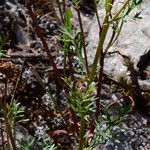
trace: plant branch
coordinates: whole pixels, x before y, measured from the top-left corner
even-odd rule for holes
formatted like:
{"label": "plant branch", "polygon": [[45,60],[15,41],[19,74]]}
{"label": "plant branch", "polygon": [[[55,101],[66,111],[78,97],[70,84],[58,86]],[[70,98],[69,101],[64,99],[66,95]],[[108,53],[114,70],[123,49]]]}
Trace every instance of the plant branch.
{"label": "plant branch", "polygon": [[68,90],[66,86],[65,86],[64,82],[61,78],[60,74],[58,70],[55,62],[54,61],[53,56],[52,56],[50,51],[48,47],[48,45],[43,35],[43,33],[42,33],[40,28],[36,20],[36,18],[32,10],[31,5],[28,1],[27,3],[27,7],[29,14],[32,19],[33,22],[35,26],[35,30],[39,38],[40,38],[45,49],[43,50],[46,52],[50,62],[54,70],[56,76],[60,84],[64,89],[67,93]]}
{"label": "plant branch", "polygon": [[100,37],[98,45],[95,56],[92,66],[89,79],[89,84],[93,82],[95,75],[98,62],[99,58],[101,57],[103,46],[106,36],[109,26],[108,19],[109,18],[108,13],[105,17],[102,29],[101,37]]}
{"label": "plant branch", "polygon": [[67,122],[62,112],[61,111],[61,110],[58,104],[58,101],[54,98],[49,89],[47,89],[42,81],[41,77],[39,75],[32,65],[28,62],[29,63],[27,63],[35,77],[39,83],[46,92],[53,102],[55,106],[61,115],[64,120],[64,121],[67,126]]}
{"label": "plant branch", "polygon": [[78,150],[83,150],[84,146],[84,134],[85,130],[84,132],[85,129],[86,121],[83,115],[80,121],[80,126],[79,139],[79,146]]}
{"label": "plant branch", "polygon": [[95,0],[93,0],[94,7],[95,11],[98,24],[99,28],[99,35],[101,35],[102,28],[100,22],[99,15],[98,14],[97,5]]}
{"label": "plant branch", "polygon": [[63,0],[63,15],[65,13],[66,9],[65,4],[65,0]]}
{"label": "plant branch", "polygon": [[87,58],[86,46],[85,41],[85,35],[83,29],[82,21],[80,12],[79,8],[76,8],[76,9],[78,16],[80,28],[82,36],[83,49],[84,55],[85,64],[87,76],[89,75],[88,63]]}
{"label": "plant branch", "polygon": [[8,83],[7,78],[6,76],[5,87],[5,91],[4,104],[4,120],[6,129],[7,141],[8,146],[8,150],[11,150],[10,143],[9,138],[10,140],[9,129],[9,124],[8,119],[7,106],[7,81]]}
{"label": "plant branch", "polygon": [[123,4],[115,14],[109,22],[110,24],[119,16],[122,11],[126,6],[128,4],[129,0],[125,0],[125,2]]}
{"label": "plant branch", "polygon": [[100,100],[102,85],[102,80],[103,76],[104,62],[105,56],[106,54],[102,52],[101,57],[99,61],[100,66],[98,80],[97,89],[97,93],[96,108],[96,118],[97,116],[97,119],[100,114]]}
{"label": "plant branch", "polygon": [[13,93],[11,100],[11,102],[14,98],[16,93],[17,87],[18,89],[19,82],[21,78],[21,76],[23,72],[24,65],[25,61],[24,61],[21,67],[21,69],[18,77],[16,83]]}

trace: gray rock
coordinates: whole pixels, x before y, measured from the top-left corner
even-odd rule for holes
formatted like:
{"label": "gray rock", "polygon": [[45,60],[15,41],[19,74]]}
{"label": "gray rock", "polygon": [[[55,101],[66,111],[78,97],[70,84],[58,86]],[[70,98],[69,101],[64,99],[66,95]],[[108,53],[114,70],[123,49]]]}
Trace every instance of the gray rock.
{"label": "gray rock", "polygon": [[0,2],[0,6],[5,4],[5,0],[1,0]]}
{"label": "gray rock", "polygon": [[[138,70],[137,65],[141,58],[141,56],[146,55],[144,54],[149,53],[150,47],[150,19],[150,1],[146,0],[142,5],[141,7],[142,11],[141,13],[142,19],[133,20],[128,18],[124,24],[122,31],[117,41],[109,50],[111,52],[118,51],[122,54],[130,57],[134,64],[134,68]],[[115,54],[108,55],[105,60],[104,71],[105,73],[118,82],[118,78],[122,75],[127,77],[129,73],[127,68],[124,64],[124,60],[121,55],[117,54],[119,53],[113,53]],[[96,51],[97,46],[98,42],[98,35],[99,37],[98,30],[98,25],[95,17],[93,20],[93,23],[90,29],[87,40],[89,44],[88,45],[87,50],[88,48],[88,53],[89,63],[92,64],[94,56],[94,54]],[[143,80],[145,81],[139,80],[139,84],[144,88],[149,90],[150,88],[150,80]],[[109,30],[108,37],[107,35],[105,46],[109,38],[111,30],[110,32]],[[138,8],[132,11],[134,15],[136,11],[137,12]],[[147,70],[147,74],[150,74],[150,70],[148,68]],[[148,61],[150,61],[150,58],[148,58]]]}
{"label": "gray rock", "polygon": [[[82,13],[80,14],[82,19],[82,24],[84,28],[83,29],[85,33],[88,33],[90,29],[91,25],[92,27],[93,19],[91,18],[94,18],[90,15],[83,15]],[[72,23],[79,31],[80,29],[79,22],[77,12],[73,7],[71,7],[72,15],[73,13]]]}
{"label": "gray rock", "polygon": [[25,128],[21,125],[17,125],[16,130],[16,139],[19,140],[20,140],[26,137],[27,136],[29,136],[29,134],[26,128]]}
{"label": "gray rock", "polygon": [[[93,150],[113,150],[128,150],[139,149],[143,149],[145,148],[150,149],[150,144],[149,146],[150,140],[148,137],[148,133],[149,127],[146,126],[142,120],[147,120],[148,122],[148,118],[136,112],[135,112],[132,114],[119,125],[118,132],[116,131],[118,134],[117,133],[117,138],[112,141],[108,139],[104,142],[96,146]],[[120,131],[120,129],[125,130],[124,132]],[[127,129],[125,126],[126,124],[128,127]],[[116,141],[116,140],[120,142],[119,143],[117,142]]]}

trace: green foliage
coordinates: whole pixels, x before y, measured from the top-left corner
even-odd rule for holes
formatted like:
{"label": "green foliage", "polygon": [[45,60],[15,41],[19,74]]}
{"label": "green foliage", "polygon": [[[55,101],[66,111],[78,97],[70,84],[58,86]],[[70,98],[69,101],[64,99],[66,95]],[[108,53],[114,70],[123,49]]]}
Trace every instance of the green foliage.
{"label": "green foliage", "polygon": [[[71,79],[67,79],[66,72],[66,67],[68,62],[70,58],[74,59],[74,56],[77,56],[81,63],[83,67],[81,72],[86,72],[86,67],[83,55],[81,54],[83,53],[82,48],[84,44],[83,39],[85,37],[83,32],[79,32],[72,24],[71,20],[73,16],[70,8],[67,9],[64,15],[64,19],[63,25],[60,29],[60,34],[58,38],[62,45],[62,49],[64,56],[64,76],[62,76],[67,85],[66,99],[68,98],[69,105],[73,110],[77,116],[80,122],[80,129],[78,139],[79,144],[76,144],[79,146],[78,150],[83,150],[85,147],[84,142],[84,138],[86,127],[90,120],[89,114],[95,112],[94,106],[96,99],[95,95],[93,94],[93,90],[96,89],[95,77],[98,77],[97,73],[102,71],[101,70],[97,71],[99,59],[104,60],[107,53],[108,53],[109,49],[115,42],[119,36],[124,23],[125,19],[133,9],[141,4],[143,0],[125,0],[114,14],[110,11],[113,7],[113,0],[104,0],[105,7],[104,8],[106,13],[103,16],[103,23],[99,22],[98,12],[97,17],[99,25],[100,31],[99,35],[99,40],[96,52],[91,68],[90,72],[89,74],[87,70],[87,79],[81,79],[81,82],[77,82],[75,77]],[[108,138],[112,139],[116,137],[116,135],[111,133],[112,129],[115,127],[117,127],[130,111],[130,107],[124,108],[122,107],[116,103],[108,106],[104,106],[103,115],[99,116],[99,117],[95,122],[96,132],[100,134],[96,134],[96,138],[92,140],[88,149],[92,149],[96,145],[101,142],[105,139]],[[40,143],[36,143],[36,142],[35,139],[24,139],[20,142],[22,146],[22,149],[31,149],[35,143],[39,146],[40,149],[51,149],[50,145],[47,145],[45,136],[40,142]],[[43,83],[41,78],[35,70],[31,65],[29,65],[38,82],[47,93],[48,94],[58,110],[62,113],[57,102],[57,100],[53,97],[52,93],[47,89]],[[74,6],[78,14],[80,9],[79,0],[74,0],[73,2]],[[106,42],[106,38],[109,30],[113,32],[110,33],[108,45],[105,46]],[[140,12],[139,12],[133,17],[139,18]],[[98,0],[94,1],[96,7],[99,2]],[[101,84],[101,79],[99,79],[99,83]],[[103,76],[103,72],[99,75]],[[79,18],[79,23],[82,24],[80,20]],[[75,70],[73,67],[72,72]],[[99,66],[102,68],[104,66]],[[51,146],[54,148],[54,145]],[[112,28],[112,30],[109,29]]]}
{"label": "green foliage", "polygon": [[[62,42],[64,43],[63,48],[64,52],[66,50],[73,50],[74,54],[76,52],[80,54],[82,57],[81,52],[82,48],[81,37],[81,33],[79,31],[71,29],[73,30],[69,31],[66,29],[68,28],[62,27],[61,26],[60,31],[62,34],[58,39]],[[72,49],[70,49],[70,45],[73,46],[74,46],[74,50]]]}
{"label": "green foliage", "polygon": [[39,139],[37,143],[39,150],[55,150],[56,149],[55,145],[51,142],[47,134],[43,134],[41,138]]}
{"label": "green foliage", "polygon": [[67,56],[66,57],[67,53],[66,55],[67,52],[71,52],[71,53],[79,58],[80,62],[80,63],[84,68],[84,73],[85,71],[85,64],[82,52],[82,37],[81,32],[80,32],[74,27],[73,27],[71,22],[72,14],[71,9],[68,8],[64,16],[64,24],[60,29],[60,33],[61,33],[58,38],[59,41],[62,42],[62,49],[64,53],[64,62],[66,62]]}
{"label": "green foliage", "polygon": [[[14,130],[16,127],[16,123],[18,123],[16,122],[21,123],[19,122],[24,123],[28,121],[28,119],[24,119],[24,115],[23,112],[24,114],[24,109],[19,102],[17,102],[14,100],[12,100],[8,105],[7,103],[8,117],[8,121],[11,128],[12,129]],[[4,106],[1,106],[1,110],[2,109],[0,113],[1,119],[4,120],[4,112],[2,107]]]}
{"label": "green foliage", "polygon": [[[103,114],[100,116],[99,116],[98,120],[95,121],[96,129],[96,135],[95,139],[92,140],[90,144],[90,147],[94,147],[98,144],[105,140],[106,139],[115,140],[119,142],[117,139],[117,135],[119,131],[121,131],[121,129],[119,127],[121,121],[127,117],[131,110],[130,111],[130,106],[122,107],[119,103],[115,103],[109,106],[103,105]],[[111,131],[115,128],[118,128],[118,130],[113,132]]]}
{"label": "green foliage", "polygon": [[80,7],[79,3],[81,2],[78,0],[74,0],[73,2],[76,9],[79,9]]}
{"label": "green foliage", "polygon": [[94,112],[94,103],[96,99],[94,95],[93,94],[93,89],[95,88],[95,84],[93,81],[90,85],[87,83],[85,83],[85,85],[80,84],[82,83],[76,83],[74,82],[72,83],[66,79],[65,80],[65,81],[69,87],[70,91],[67,95],[67,96],[70,101],[71,108],[73,109],[76,114],[80,119],[80,125],[79,142],[79,150],[82,150],[84,146],[84,133],[86,126],[85,126],[90,119],[89,118],[89,114],[93,112]]}
{"label": "green foliage", "polygon": [[85,120],[88,120],[88,115],[90,112],[94,112],[94,103],[96,99],[94,95],[93,94],[93,90],[95,87],[95,83],[91,83],[87,89],[86,90],[87,85],[85,85],[85,88],[82,84],[81,86],[77,84],[74,82],[72,83],[66,80],[65,80],[70,89],[70,92],[68,94],[68,100],[69,98],[71,102],[70,103],[72,109],[73,107],[73,109],[80,118],[83,118],[83,116]]}
{"label": "green foliage", "polygon": [[20,140],[18,140],[19,146],[22,150],[29,150],[33,149],[33,145],[35,144],[35,138],[34,138],[30,136],[29,136],[27,137],[26,137]]}
{"label": "green foliage", "polygon": [[19,146],[21,150],[31,150],[36,148],[38,150],[55,150],[56,148],[54,144],[50,141],[47,135],[47,134],[42,133],[44,134],[40,137],[42,138],[38,140],[31,136],[27,136],[27,137],[20,140],[18,140]]}
{"label": "green foliage", "polygon": [[109,12],[110,10],[110,0],[105,0],[105,8],[106,12]]}
{"label": "green foliage", "polygon": [[[38,150],[55,150],[56,148],[54,144],[50,141],[48,135],[43,133],[41,136],[42,137],[38,140],[37,141],[34,137],[30,136],[25,137],[20,140],[18,139],[16,139],[16,133],[17,127],[15,126],[19,123],[25,123],[29,120],[28,119],[24,119],[24,114],[23,116],[24,110],[24,109],[19,103],[14,100],[13,100],[9,103],[11,104],[7,104],[8,116],[8,120],[10,129],[12,129],[13,133],[13,138],[16,144],[18,141],[19,146],[21,150],[32,150],[34,146],[37,146]],[[3,110],[1,110],[0,114],[1,118],[0,118],[3,122],[4,121]]]}
{"label": "green foliage", "polygon": [[[140,5],[142,5],[140,4],[144,1],[142,0],[129,0],[128,4],[127,5],[124,9],[120,14],[117,19],[121,19],[122,17],[122,19],[126,17],[127,16],[129,16],[129,13],[135,8]],[[140,11],[136,13],[134,17],[135,18],[141,19],[141,17],[139,17],[139,16],[141,12]]]}
{"label": "green foliage", "polygon": [[[96,97],[92,96],[92,92],[95,86],[95,84],[93,84],[94,79],[97,74],[97,67],[99,59],[100,59],[105,56],[101,54],[106,53],[107,53],[109,49],[115,42],[119,36],[124,23],[125,19],[133,9],[141,4],[143,0],[127,0],[123,2],[114,15],[113,13],[112,15],[111,8],[113,8],[113,2],[109,0],[105,0],[105,7],[104,7],[106,14],[105,14],[103,19],[104,21],[102,25],[100,25],[101,31],[99,32],[101,32],[98,45],[94,59],[91,69],[90,74],[88,78],[89,82],[85,85],[83,86],[85,90],[81,90],[78,86],[76,82],[71,82],[67,80],[65,80],[70,90],[67,96],[70,101],[71,108],[76,112],[77,116],[79,116],[80,120],[80,125],[79,146],[79,150],[83,150],[83,138],[84,134],[85,126],[87,123],[89,113],[94,112],[93,105],[94,107],[95,98]],[[107,107],[105,106],[104,114],[101,116],[99,118],[96,122],[96,129],[99,134],[97,136],[91,143],[90,145],[92,145],[89,149],[101,142],[107,137],[113,139],[111,138],[117,137],[111,133],[112,128],[118,126],[122,120],[122,118],[123,120],[128,112],[129,114],[129,107],[125,108],[123,108],[119,105],[115,105],[117,104]],[[70,45],[74,46],[74,50],[73,52],[77,55],[81,62],[82,62],[83,58],[82,53],[82,44],[84,44],[78,41],[82,41],[78,35],[80,35],[75,28],[72,27],[71,31],[69,30],[64,26],[61,29],[61,38],[60,38],[64,43],[63,47],[64,47],[69,50]],[[111,37],[106,48],[104,45],[106,40],[106,36],[110,28],[112,28],[112,32],[110,36]],[[74,0],[74,5],[76,9],[79,9],[79,2],[78,0]],[[135,18],[139,18],[140,12],[139,12],[133,17]],[[100,131],[97,129],[102,129],[101,125],[105,125],[107,126]],[[70,18],[66,16],[66,21],[68,22]],[[113,114],[115,110],[116,112],[117,113]],[[98,1],[96,1],[97,5]],[[68,47],[65,46],[67,45]],[[84,60],[83,63],[84,65]]]}
{"label": "green foliage", "polygon": [[58,39],[62,42],[64,43],[63,46],[63,51],[69,51],[71,52],[79,58],[81,65],[85,66],[84,60],[82,52],[82,43],[81,32],[78,31],[73,29],[70,31],[69,32],[66,28],[62,27],[60,30],[61,34]]}
{"label": "green foliage", "polygon": [[64,26],[69,32],[72,28],[71,19],[73,17],[72,14],[71,10],[72,9],[68,8],[64,16]]}
{"label": "green foliage", "polygon": [[[13,145],[13,149],[15,147],[16,143],[16,127],[18,123],[25,123],[29,120],[28,119],[24,119],[24,114],[23,116],[24,110],[24,108],[20,105],[21,104],[17,102],[13,99],[8,105],[8,102],[6,107],[8,112],[7,114],[8,118],[8,124],[5,124],[5,126],[7,125],[8,127],[7,128],[11,130],[8,130],[11,141]],[[4,108],[2,104],[1,105],[0,118],[3,122],[7,121],[5,119]]]}
{"label": "green foliage", "polygon": [[70,41],[71,42],[73,37],[70,32],[71,32],[72,28],[71,20],[72,16],[72,13],[70,8],[68,8],[64,16],[64,24],[62,28],[61,27],[60,31],[62,34],[62,36],[60,36],[60,41],[64,42],[63,43],[63,49],[64,51],[68,51],[70,48],[69,49],[70,45]]}
{"label": "green foliage", "polygon": [[11,128],[14,128],[16,124],[16,122],[21,123],[19,122],[24,123],[28,121],[28,119],[24,119],[24,115],[23,112],[24,114],[24,109],[19,102],[17,102],[14,100],[13,100],[9,103],[11,104],[7,104],[8,113],[9,123]]}

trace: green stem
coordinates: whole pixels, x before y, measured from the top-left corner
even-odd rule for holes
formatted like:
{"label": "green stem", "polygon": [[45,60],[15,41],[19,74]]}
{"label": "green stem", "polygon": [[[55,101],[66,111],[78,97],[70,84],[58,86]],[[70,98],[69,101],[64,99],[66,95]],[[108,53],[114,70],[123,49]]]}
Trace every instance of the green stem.
{"label": "green stem", "polygon": [[80,127],[79,140],[79,146],[78,150],[83,150],[84,146],[84,135],[86,122],[85,117],[84,119],[83,115],[80,121]]}
{"label": "green stem", "polygon": [[94,7],[97,20],[99,28],[99,35],[102,35],[100,34],[102,29],[100,22],[99,15],[98,14],[97,5],[95,0],[93,0]]}
{"label": "green stem", "polygon": [[115,42],[118,38],[120,34],[121,30],[123,26],[123,22],[124,23],[122,18],[120,25],[118,33],[116,35],[116,32],[114,31],[108,45],[107,46],[105,50],[105,53],[107,53],[109,49]]}
{"label": "green stem", "polygon": [[100,58],[102,53],[101,53],[103,48],[104,42],[107,34],[108,28],[109,30],[109,25],[108,20],[109,16],[110,15],[106,14],[104,21],[101,35],[98,45],[95,56],[91,70],[89,80],[89,85],[92,81],[93,82],[96,71],[97,66],[99,58]]}
{"label": "green stem", "polygon": [[65,124],[67,124],[67,122],[62,112],[61,111],[60,106],[59,108],[58,102],[52,94],[50,90],[45,87],[44,83],[43,83],[41,78],[37,72],[32,65],[28,62],[28,64],[32,72],[39,83],[46,92],[53,102],[56,108],[59,112],[64,120]]}
{"label": "green stem", "polygon": [[126,0],[123,4],[115,14],[109,22],[110,23],[111,23],[119,16],[122,11],[126,6],[128,4],[129,0]]}

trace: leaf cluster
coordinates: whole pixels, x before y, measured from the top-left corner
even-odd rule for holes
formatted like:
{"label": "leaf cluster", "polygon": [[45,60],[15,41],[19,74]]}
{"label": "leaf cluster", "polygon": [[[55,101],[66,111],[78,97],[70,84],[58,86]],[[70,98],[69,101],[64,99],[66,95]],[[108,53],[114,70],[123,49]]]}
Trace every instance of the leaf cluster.
{"label": "leaf cluster", "polygon": [[[97,119],[95,123],[96,127],[96,135],[95,139],[91,141],[90,145],[95,146],[100,143],[106,139],[115,140],[117,140],[117,132],[118,134],[119,130],[121,131],[121,129],[119,127],[120,124],[122,120],[126,118],[130,112],[130,107],[122,107],[117,103],[114,104],[110,106],[108,105],[103,105],[103,113],[100,117],[99,115],[98,121]],[[114,132],[111,131],[115,128],[119,129],[118,130],[118,131]]]}
{"label": "leaf cluster", "polygon": [[62,42],[62,49],[64,52],[68,52],[69,51],[75,55],[77,55],[80,60],[80,61],[83,65],[84,63],[82,52],[82,41],[81,32],[80,32],[74,27],[73,26],[71,21],[72,15],[71,9],[69,8],[68,8],[64,16],[64,24],[60,29],[60,33],[61,33],[58,38],[59,41]]}
{"label": "leaf cluster", "polygon": [[87,89],[87,85],[84,86],[74,82],[70,84],[70,82],[66,80],[65,80],[70,89],[70,91],[67,96],[70,101],[71,108],[73,108],[73,109],[80,118],[83,118],[84,116],[84,119],[88,120],[88,115],[90,112],[94,112],[94,105],[96,98],[93,94],[93,89],[95,88],[95,84],[94,82],[89,85]]}
{"label": "leaf cluster", "polygon": [[19,146],[21,149],[22,150],[29,150],[33,149],[42,150],[55,150],[56,148],[54,144],[50,141],[47,134],[44,133],[40,136],[42,137],[38,140],[31,136],[27,136],[26,138],[19,140],[18,139]]}
{"label": "leaf cluster", "polygon": [[[140,6],[142,4],[143,0],[130,0],[125,8],[122,12],[117,19],[121,19],[122,17],[122,19],[129,15],[129,14],[132,10],[138,6]],[[141,16],[140,18],[141,11],[140,11],[136,13],[134,17],[135,19],[138,18],[136,19],[141,19]]]}

